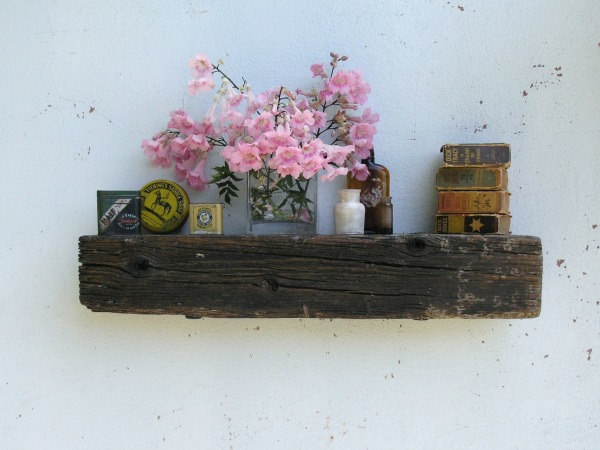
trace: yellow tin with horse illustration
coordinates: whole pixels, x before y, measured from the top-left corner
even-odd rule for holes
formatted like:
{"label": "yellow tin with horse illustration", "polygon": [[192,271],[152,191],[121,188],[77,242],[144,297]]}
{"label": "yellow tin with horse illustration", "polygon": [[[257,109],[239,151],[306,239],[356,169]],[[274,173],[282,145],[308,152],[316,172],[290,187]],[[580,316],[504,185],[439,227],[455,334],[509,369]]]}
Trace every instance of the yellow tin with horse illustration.
{"label": "yellow tin with horse illustration", "polygon": [[162,234],[171,233],[178,231],[186,221],[189,213],[189,199],[187,194],[183,188],[177,183],[167,180],[155,180],[145,185],[140,191],[142,202],[141,221],[142,227],[153,233],[158,233]]}

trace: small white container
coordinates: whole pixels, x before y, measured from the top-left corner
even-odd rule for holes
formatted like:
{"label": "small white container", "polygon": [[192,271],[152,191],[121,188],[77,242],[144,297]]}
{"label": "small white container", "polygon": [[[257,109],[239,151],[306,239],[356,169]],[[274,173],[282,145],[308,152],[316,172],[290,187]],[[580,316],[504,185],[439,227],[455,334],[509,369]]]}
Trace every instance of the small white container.
{"label": "small white container", "polygon": [[364,234],[365,207],[360,201],[360,189],[342,189],[338,191],[339,197],[339,201],[334,207],[334,221],[336,234]]}

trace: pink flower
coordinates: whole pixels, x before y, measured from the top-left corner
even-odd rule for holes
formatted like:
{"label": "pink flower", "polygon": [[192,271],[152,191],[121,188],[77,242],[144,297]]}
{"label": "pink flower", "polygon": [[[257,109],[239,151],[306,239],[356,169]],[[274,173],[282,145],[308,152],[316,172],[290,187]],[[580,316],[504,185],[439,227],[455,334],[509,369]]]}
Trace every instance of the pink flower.
{"label": "pink flower", "polygon": [[324,65],[322,63],[320,64],[314,64],[310,66],[310,69],[313,75],[313,77],[319,77],[326,78],[327,76],[324,69]]}
{"label": "pink flower", "polygon": [[230,105],[226,98],[223,97],[221,100],[221,110],[220,117],[218,117],[221,126],[226,126],[226,124],[231,123],[242,126],[246,117],[240,112]]}
{"label": "pink flower", "polygon": [[201,158],[195,168],[188,173],[187,178],[187,182],[192,188],[200,191],[204,190],[207,185],[209,181],[206,177],[204,173],[206,162],[206,158]]}
{"label": "pink flower", "polygon": [[195,96],[200,92],[208,92],[216,86],[214,82],[211,78],[205,77],[194,79],[188,82],[188,91],[191,96]]}
{"label": "pink flower", "polygon": [[230,107],[226,100],[222,98],[221,113],[218,119],[219,132],[227,134],[230,141],[232,142],[242,135],[244,130],[243,128],[245,117],[242,113]]}
{"label": "pink flower", "polygon": [[370,153],[372,146],[373,145],[366,147],[361,147],[355,146],[355,153],[356,157],[362,160],[368,158],[370,155]]}
{"label": "pink flower", "polygon": [[158,141],[154,140],[150,140],[144,139],[141,146],[144,152],[147,156],[151,158],[158,152],[160,144]]}
{"label": "pink flower", "polygon": [[255,138],[259,137],[262,133],[266,132],[275,128],[275,120],[273,115],[269,112],[262,112],[259,116],[252,119],[246,119],[244,123],[247,133],[251,136]]}
{"label": "pink flower", "polygon": [[325,126],[327,121],[327,116],[324,112],[318,111],[313,111],[314,124],[311,128],[312,130],[316,130]]}
{"label": "pink flower", "polygon": [[355,151],[355,146],[351,145],[343,146],[331,145],[326,147],[328,151],[328,162],[335,165],[342,166],[347,160],[349,155]]}
{"label": "pink flower", "polygon": [[368,169],[366,165],[356,161],[353,166],[351,170],[351,173],[353,177],[360,181],[365,181],[368,177],[369,173]]}
{"label": "pink flower", "polygon": [[278,169],[278,166],[289,166],[293,164],[300,163],[302,159],[302,153],[300,149],[296,146],[290,146],[286,147],[278,147],[275,153],[275,156],[269,160],[269,167],[272,169]]}
{"label": "pink flower", "polygon": [[170,152],[170,144],[163,145],[163,143],[153,140],[143,140],[142,145],[145,154],[150,157],[152,162],[153,166],[160,166],[166,168],[171,167]]}
{"label": "pink flower", "polygon": [[194,129],[194,134],[198,134],[206,137],[207,136],[218,134],[214,127],[214,123],[208,119],[204,118],[202,122],[196,123]]}
{"label": "pink flower", "polygon": [[302,173],[305,179],[309,179],[313,177],[319,171],[324,168],[325,159],[318,154],[309,159],[305,159],[302,165],[303,171]]}
{"label": "pink flower", "polygon": [[202,54],[198,54],[194,59],[190,59],[188,63],[189,66],[192,70],[192,72],[196,78],[201,78],[210,76],[213,67],[211,62],[206,55]]}
{"label": "pink flower", "polygon": [[367,108],[363,111],[362,116],[348,116],[351,121],[356,123],[361,122],[373,124],[379,121],[379,114],[376,113],[372,114],[371,111],[371,107]]}
{"label": "pink flower", "polygon": [[362,74],[358,71],[355,70],[350,72],[352,80],[350,88],[346,94],[347,100],[352,103],[365,104],[368,99],[368,95],[371,91],[370,85],[362,80]]}
{"label": "pink flower", "polygon": [[281,88],[277,87],[264,92],[259,94],[250,102],[249,107],[252,111],[256,111],[264,108],[268,105],[274,102]]}
{"label": "pink flower", "polygon": [[190,150],[197,151],[199,150],[204,152],[208,151],[212,149],[212,145],[208,142],[207,137],[203,134],[198,134],[194,133],[187,137],[185,141]]}
{"label": "pink flower", "polygon": [[290,125],[293,129],[297,129],[301,130],[314,124],[315,122],[312,111],[308,110],[300,111],[298,108],[291,117],[290,121]]}
{"label": "pink flower", "polygon": [[290,165],[281,165],[277,167],[277,171],[280,175],[285,176],[292,175],[290,176],[295,179],[299,178],[303,171],[303,169],[301,165],[297,163],[294,163]]}
{"label": "pink flower", "polygon": [[251,170],[257,171],[262,168],[262,160],[260,156],[258,148],[254,144],[242,143],[238,143],[236,146],[237,151],[232,153],[231,160],[237,167],[238,172],[245,173]]}
{"label": "pink flower", "polygon": [[230,107],[235,108],[237,108],[246,98],[245,94],[233,93],[234,94],[230,95],[227,101]]}
{"label": "pink flower", "polygon": [[279,125],[276,130],[272,131],[265,132],[260,138],[265,140],[265,145],[271,149],[271,152],[275,152],[278,147],[298,147],[298,141],[291,136],[291,131],[288,126]]}
{"label": "pink flower", "polygon": [[332,86],[331,82],[329,79],[325,80],[325,85],[323,89],[319,92],[319,100],[324,102],[328,102],[332,100],[336,92]]}
{"label": "pink flower", "polygon": [[187,179],[189,173],[196,159],[196,155],[192,155],[189,159],[180,161],[181,162],[176,162],[175,169],[176,176],[178,180],[182,181]]}
{"label": "pink flower", "polygon": [[346,167],[341,167],[337,168],[333,166],[329,165],[326,165],[325,170],[326,168],[326,172],[325,174],[321,176],[321,180],[324,181],[331,181],[338,176],[342,175],[345,176],[348,172],[348,168]]}
{"label": "pink flower", "polygon": [[188,144],[187,140],[180,137],[176,137],[178,138],[173,139],[171,143],[171,151],[173,158],[176,162],[180,162],[196,156],[191,150]]}
{"label": "pink flower", "polygon": [[319,154],[323,150],[324,146],[323,142],[319,139],[315,139],[302,146],[301,150],[304,159],[309,159],[314,157]]}
{"label": "pink flower", "polygon": [[259,151],[259,154],[263,157],[270,156],[275,152],[276,148],[274,149],[264,137],[265,136],[260,136],[254,143]]}
{"label": "pink flower", "polygon": [[194,132],[194,122],[186,112],[180,109],[170,112],[171,119],[167,126],[170,128],[176,129],[182,133],[188,135]]}
{"label": "pink flower", "polygon": [[369,150],[372,145],[372,141],[373,137],[376,132],[376,128],[374,125],[367,123],[356,123],[351,127],[349,131],[349,135],[356,147],[363,148],[363,149],[368,147]]}
{"label": "pink flower", "polygon": [[225,160],[228,164],[230,168],[233,172],[238,172],[239,170],[239,164],[235,162],[234,161],[234,156],[237,152],[237,148],[233,145],[229,145],[225,147],[222,149],[221,154]]}
{"label": "pink flower", "polygon": [[[296,102],[296,106],[300,111],[304,111],[311,108],[310,104],[306,98],[304,98]],[[303,95],[307,95],[305,94],[300,94]],[[300,91],[299,94],[301,93]]]}
{"label": "pink flower", "polygon": [[350,90],[355,81],[353,76],[351,72],[346,72],[339,70],[330,80],[330,88],[334,93],[338,93],[342,95],[347,94]]}

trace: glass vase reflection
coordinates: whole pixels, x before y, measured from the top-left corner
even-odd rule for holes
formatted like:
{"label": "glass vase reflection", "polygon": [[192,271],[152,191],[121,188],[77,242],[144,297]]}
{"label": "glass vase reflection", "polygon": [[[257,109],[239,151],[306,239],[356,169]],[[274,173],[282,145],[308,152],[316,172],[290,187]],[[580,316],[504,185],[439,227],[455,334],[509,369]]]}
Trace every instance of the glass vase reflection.
{"label": "glass vase reflection", "polygon": [[317,216],[317,178],[306,179],[302,177],[295,179],[290,175],[282,176],[274,170],[252,172],[248,173],[248,233],[253,234],[316,234]]}

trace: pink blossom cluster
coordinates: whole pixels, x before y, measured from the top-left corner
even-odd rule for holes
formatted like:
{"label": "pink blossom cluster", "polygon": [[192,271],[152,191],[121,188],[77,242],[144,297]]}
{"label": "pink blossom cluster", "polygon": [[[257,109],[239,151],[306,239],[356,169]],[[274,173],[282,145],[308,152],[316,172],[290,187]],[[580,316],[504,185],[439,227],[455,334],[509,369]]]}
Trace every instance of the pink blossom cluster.
{"label": "pink blossom cluster", "polygon": [[368,172],[361,160],[367,157],[372,149],[378,115],[367,108],[359,115],[350,115],[366,102],[371,89],[358,70],[336,70],[339,62],[348,59],[332,53],[331,70],[326,73],[324,64],[314,64],[310,69],[314,77],[324,80],[321,89],[291,91],[283,87],[272,89],[255,96],[245,82],[241,87],[237,85],[203,54],[198,55],[188,62],[194,77],[188,84],[189,94],[194,95],[214,89],[213,75],[221,75],[221,85],[210,108],[202,119],[196,123],[184,110],[173,110],[167,129],[142,142],[142,148],[155,166],[169,167],[174,164],[177,178],[185,181],[194,189],[203,190],[210,182],[205,173],[207,155],[216,147],[222,148],[221,154],[231,171],[241,173],[265,171],[274,171],[281,177],[310,179],[320,172],[325,172],[320,179],[327,180],[350,173],[359,179],[366,179]]}

